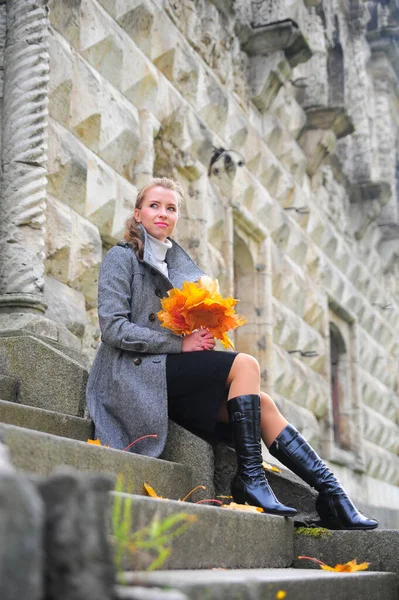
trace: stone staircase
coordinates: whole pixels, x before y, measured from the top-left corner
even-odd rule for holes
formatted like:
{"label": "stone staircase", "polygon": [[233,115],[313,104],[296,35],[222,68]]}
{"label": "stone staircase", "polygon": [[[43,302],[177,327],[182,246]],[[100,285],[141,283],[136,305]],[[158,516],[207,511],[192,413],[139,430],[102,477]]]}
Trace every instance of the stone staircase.
{"label": "stone staircase", "polygon": [[[142,556],[125,558],[125,585],[115,584],[116,598],[177,599],[264,599],[284,598],[288,600],[358,598],[393,600],[398,598],[399,580],[399,531],[382,529],[370,532],[315,532],[309,537],[300,529],[294,529],[294,520],[275,516],[231,510],[194,502],[228,493],[228,483],[234,468],[234,453],[228,446],[220,445],[214,450],[210,445],[171,422],[167,447],[161,460],[86,443],[93,435],[91,421],[81,416],[82,399],[75,400],[76,414],[67,406],[67,415],[60,411],[60,400],[54,402],[55,411],[44,407],[20,388],[27,376],[19,379],[15,373],[0,376],[0,438],[8,446],[12,462],[18,470],[45,476],[62,464],[80,470],[123,475],[125,498],[132,498],[131,510],[135,531],[181,512],[197,518],[173,543],[172,551],[163,564],[161,571],[148,572],[143,570]],[[310,516],[314,510],[314,492],[290,473],[285,471],[280,474],[268,473],[269,479],[281,501],[293,503],[299,510],[300,520]],[[300,555],[313,556],[330,565],[354,560],[371,562],[369,571],[356,573],[332,573],[315,569],[313,563],[296,559]],[[150,498],[144,494],[143,482],[148,482],[163,499]],[[193,493],[190,502],[179,502],[197,484],[206,485],[207,490]],[[56,392],[63,395],[67,393],[58,380]],[[82,379],[80,370],[77,384],[81,389]],[[51,394],[48,388],[44,394],[50,400]],[[111,503],[118,492],[112,492]]]}

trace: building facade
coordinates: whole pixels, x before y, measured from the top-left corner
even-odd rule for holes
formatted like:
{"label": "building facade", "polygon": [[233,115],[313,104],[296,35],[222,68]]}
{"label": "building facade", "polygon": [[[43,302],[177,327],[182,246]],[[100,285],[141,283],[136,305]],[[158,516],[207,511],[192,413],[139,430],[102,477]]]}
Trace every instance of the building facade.
{"label": "building facade", "polygon": [[260,361],[263,387],[333,467],[350,493],[365,503],[399,508],[399,167],[399,1],[321,0],[8,0],[0,4],[2,205],[0,291],[0,329],[28,329],[93,358],[99,339],[96,305],[98,269],[103,255],[123,234],[124,222],[133,210],[137,190],[154,175],[170,175],[182,182],[186,197],[177,238],[208,273],[220,281],[222,292],[240,298],[239,311],[249,322],[234,335],[237,349],[254,355]]}

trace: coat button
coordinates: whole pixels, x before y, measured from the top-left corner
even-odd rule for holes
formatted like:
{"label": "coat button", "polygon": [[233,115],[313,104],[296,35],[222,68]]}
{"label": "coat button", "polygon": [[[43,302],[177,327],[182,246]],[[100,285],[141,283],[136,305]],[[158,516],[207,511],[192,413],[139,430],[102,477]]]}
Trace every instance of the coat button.
{"label": "coat button", "polygon": [[157,271],[155,269],[151,269],[150,273],[151,273],[152,276],[156,276],[157,275]]}
{"label": "coat button", "polygon": [[142,361],[142,359],[140,358],[135,358],[133,361],[136,366],[137,366],[141,365]]}
{"label": "coat button", "polygon": [[156,320],[156,314],[154,313],[150,313],[148,318],[149,318],[150,321],[153,322]]}
{"label": "coat button", "polygon": [[162,297],[162,291],[158,288],[156,288],[155,291],[155,295],[160,298]]}

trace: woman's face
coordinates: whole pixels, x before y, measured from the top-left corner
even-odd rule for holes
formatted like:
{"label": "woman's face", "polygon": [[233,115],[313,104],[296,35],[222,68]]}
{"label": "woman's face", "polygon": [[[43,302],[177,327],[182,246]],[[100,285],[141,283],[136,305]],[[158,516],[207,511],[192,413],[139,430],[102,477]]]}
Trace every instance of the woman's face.
{"label": "woman's face", "polygon": [[168,236],[172,235],[178,220],[178,204],[176,194],[174,191],[159,186],[149,189],[145,194],[141,208],[135,208],[134,215],[137,221],[141,222],[148,233],[155,238],[164,241]]}

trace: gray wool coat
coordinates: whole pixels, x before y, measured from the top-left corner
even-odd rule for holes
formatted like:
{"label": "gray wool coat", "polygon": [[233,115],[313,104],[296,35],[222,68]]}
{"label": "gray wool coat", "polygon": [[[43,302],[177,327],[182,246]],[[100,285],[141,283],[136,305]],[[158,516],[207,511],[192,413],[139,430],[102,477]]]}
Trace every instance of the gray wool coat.
{"label": "gray wool coat", "polygon": [[98,309],[102,339],[90,373],[87,388],[87,407],[95,425],[95,435],[102,443],[118,449],[124,449],[132,442],[145,434],[156,434],[157,438],[147,438],[134,445],[131,450],[137,453],[155,457],[160,455],[165,445],[168,425],[167,408],[166,357],[168,353],[180,353],[182,349],[182,338],[162,327],[156,315],[161,308],[160,299],[166,296],[169,289],[182,286],[184,281],[195,281],[204,274],[181,247],[172,240],[172,247],[167,251],[166,260],[168,267],[169,279],[158,269],[147,242],[146,231],[141,227],[144,238],[144,255],[141,263],[128,243],[120,242],[105,255],[100,270],[98,296]]}

